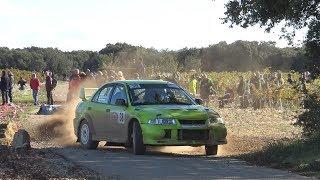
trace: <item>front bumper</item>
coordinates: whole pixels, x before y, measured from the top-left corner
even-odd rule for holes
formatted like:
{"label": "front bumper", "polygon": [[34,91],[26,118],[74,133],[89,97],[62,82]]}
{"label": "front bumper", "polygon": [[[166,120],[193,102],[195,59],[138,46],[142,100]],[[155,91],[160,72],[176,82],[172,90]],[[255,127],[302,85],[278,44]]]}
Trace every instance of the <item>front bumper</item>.
{"label": "front bumper", "polygon": [[145,124],[141,124],[142,131],[144,144],[149,145],[155,145],[176,146],[182,146],[187,145],[191,146],[212,145],[217,145],[226,144],[227,142],[226,138],[227,132],[226,128],[224,124],[214,123],[214,124],[199,126],[184,126],[178,125],[174,126],[156,125]]}

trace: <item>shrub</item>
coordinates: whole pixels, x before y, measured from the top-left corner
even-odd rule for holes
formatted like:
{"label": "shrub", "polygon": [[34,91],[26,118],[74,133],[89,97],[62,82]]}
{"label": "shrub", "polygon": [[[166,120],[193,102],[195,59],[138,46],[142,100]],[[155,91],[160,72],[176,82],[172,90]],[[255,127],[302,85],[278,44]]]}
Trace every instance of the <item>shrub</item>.
{"label": "shrub", "polygon": [[296,123],[294,124],[300,126],[303,128],[303,132],[305,136],[309,137],[311,136],[319,133],[320,125],[320,120],[319,122],[320,114],[320,105],[319,96],[316,94],[310,94],[305,98],[304,103],[305,111],[301,114],[299,115]]}

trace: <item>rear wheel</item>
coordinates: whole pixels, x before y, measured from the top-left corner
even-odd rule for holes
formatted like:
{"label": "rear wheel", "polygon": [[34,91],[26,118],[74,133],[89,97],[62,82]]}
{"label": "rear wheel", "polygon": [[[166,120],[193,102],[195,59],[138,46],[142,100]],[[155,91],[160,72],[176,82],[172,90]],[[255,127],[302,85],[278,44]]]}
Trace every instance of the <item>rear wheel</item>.
{"label": "rear wheel", "polygon": [[99,141],[93,141],[92,138],[92,134],[90,130],[90,126],[88,122],[88,121],[85,120],[81,123],[79,135],[80,137],[79,136],[80,142],[82,147],[86,149],[96,149],[98,145]]}
{"label": "rear wheel", "polygon": [[138,122],[136,120],[133,125],[133,153],[136,155],[140,155],[144,154],[146,150],[146,146],[144,145],[143,140],[142,131],[140,126]]}
{"label": "rear wheel", "polygon": [[206,145],[205,147],[206,155],[217,155],[218,149],[218,145]]}

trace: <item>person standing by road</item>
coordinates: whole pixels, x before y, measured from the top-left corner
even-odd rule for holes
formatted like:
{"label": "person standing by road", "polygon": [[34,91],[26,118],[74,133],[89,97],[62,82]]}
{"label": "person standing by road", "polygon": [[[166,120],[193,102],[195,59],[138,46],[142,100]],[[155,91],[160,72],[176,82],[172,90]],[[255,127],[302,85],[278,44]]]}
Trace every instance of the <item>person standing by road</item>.
{"label": "person standing by road", "polygon": [[41,84],[35,73],[33,73],[30,81],[30,88],[32,89],[32,93],[34,102],[34,105],[38,105],[38,95],[40,88],[40,84]]}
{"label": "person standing by road", "polygon": [[125,80],[125,78],[122,71],[118,71],[117,75],[117,79],[120,80]]}
{"label": "person standing by road", "polygon": [[206,106],[207,105],[209,104],[209,97],[212,91],[212,85],[213,85],[211,81],[207,76],[208,75],[204,74],[203,75],[200,81],[200,96],[203,100]]}
{"label": "person standing by road", "polygon": [[8,71],[8,76],[9,80],[8,87],[8,94],[9,100],[12,104],[13,100],[13,93],[14,79],[13,73],[10,71]]}
{"label": "person standing by road", "polygon": [[47,104],[49,105],[53,105],[53,98],[52,89],[53,91],[52,87],[53,87],[52,81],[52,77],[51,77],[52,75],[50,71],[47,71],[46,73],[45,86],[47,94]]}
{"label": "person standing by road", "polygon": [[[91,86],[87,83],[92,83],[87,81],[90,81],[87,79],[88,77],[85,72],[80,74],[80,73],[79,69],[75,69],[75,71],[74,69],[71,78],[70,76],[69,87],[67,97],[67,102],[71,102],[70,101],[75,99],[79,94],[79,92],[81,84],[85,82],[84,86],[86,87],[90,87]],[[80,76],[81,74],[81,78]]]}
{"label": "person standing by road", "polygon": [[8,104],[8,99],[9,99],[8,95],[9,85],[9,78],[6,73],[5,71],[2,71],[1,81],[0,86],[2,97],[2,105]]}
{"label": "person standing by road", "polygon": [[275,91],[275,98],[276,106],[282,110],[283,109],[282,102],[282,97],[281,97],[283,93],[283,89],[284,81],[283,81],[281,72],[277,72],[279,73],[275,73],[275,78],[274,83],[276,88]]}
{"label": "person standing by road", "polygon": [[25,90],[25,88],[27,81],[21,77],[20,78],[19,82],[18,80],[19,90],[21,90],[21,91]]}
{"label": "person standing by road", "polygon": [[195,74],[193,74],[190,79],[188,87],[190,93],[195,97],[196,97],[197,93],[197,84],[198,82]]}

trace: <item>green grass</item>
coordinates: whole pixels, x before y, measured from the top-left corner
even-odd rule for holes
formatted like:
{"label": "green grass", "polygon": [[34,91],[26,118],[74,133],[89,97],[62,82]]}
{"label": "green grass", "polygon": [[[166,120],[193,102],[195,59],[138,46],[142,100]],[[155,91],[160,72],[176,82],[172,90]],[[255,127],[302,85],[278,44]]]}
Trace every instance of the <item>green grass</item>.
{"label": "green grass", "polygon": [[[16,104],[33,104],[32,90],[29,88],[24,89],[26,90],[21,91],[16,88],[14,88],[13,95],[13,102]],[[42,88],[39,93],[39,102],[41,105],[41,103],[46,101],[46,93]]]}
{"label": "green grass", "polygon": [[320,136],[318,135],[310,138],[306,140],[284,141],[269,145],[265,150],[258,152],[249,154],[241,155],[240,158],[241,158],[259,165],[271,166],[271,167],[287,169],[307,175],[315,176],[319,178],[320,176]]}

